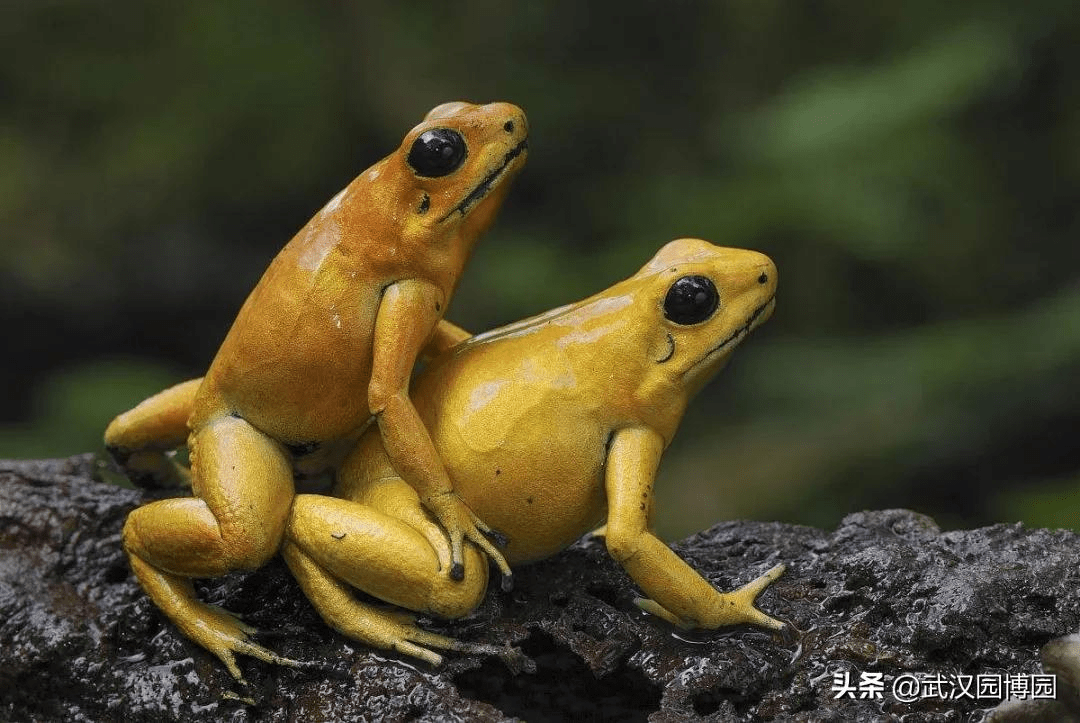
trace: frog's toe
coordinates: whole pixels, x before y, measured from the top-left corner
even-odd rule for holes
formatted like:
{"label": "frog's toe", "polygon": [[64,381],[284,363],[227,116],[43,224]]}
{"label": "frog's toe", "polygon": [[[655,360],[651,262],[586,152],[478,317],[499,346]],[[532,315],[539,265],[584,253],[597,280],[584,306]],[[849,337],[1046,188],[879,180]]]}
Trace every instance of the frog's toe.
{"label": "frog's toe", "polygon": [[464,536],[459,530],[451,530],[450,535],[451,564],[448,570],[448,574],[450,578],[456,581],[460,581],[464,579],[463,542]]}
{"label": "frog's toe", "polygon": [[754,606],[755,600],[768,586],[782,575],[786,568],[782,563],[775,566],[759,577],[740,588],[723,596],[723,604],[728,608],[722,611],[720,624],[728,624],[747,623],[778,631],[785,635],[790,635],[788,624],[766,614]]}
{"label": "frog's toe", "polygon": [[407,640],[397,640],[392,645],[392,649],[397,652],[411,656],[427,662],[433,666],[439,666],[443,661],[442,656],[428,649]]}
{"label": "frog's toe", "polygon": [[211,648],[211,652],[215,654],[223,663],[229,672],[234,678],[239,683],[246,686],[248,684],[246,680],[243,676],[237,664],[235,657],[231,651],[225,647],[219,650]]}
{"label": "frog's toe", "polygon": [[665,620],[674,625],[681,628],[686,628],[691,626],[653,600],[644,598],[634,598],[634,604],[642,610],[655,616]]}
{"label": "frog's toe", "polygon": [[752,606],[748,606],[743,612],[744,618],[743,622],[755,625],[760,627],[777,631],[786,640],[792,637],[791,626],[784,622],[771,616]]}
{"label": "frog's toe", "polygon": [[417,527],[418,531],[422,534],[435,553],[438,560],[440,570],[447,570],[451,569],[452,563],[452,553],[450,545],[442,529],[435,524],[425,520]]}
{"label": "frog's toe", "polygon": [[505,534],[489,528],[477,526],[481,536],[474,540],[470,537],[496,565],[500,569],[501,579],[501,588],[503,592],[512,592],[514,579],[513,574],[507,562],[497,547],[504,547],[509,543],[509,539]]}
{"label": "frog's toe", "polygon": [[373,630],[377,637],[369,642],[423,660],[434,666],[441,665],[443,657],[428,648],[454,649],[458,642],[452,638],[423,630],[415,622],[416,616],[406,612],[387,610],[373,611],[382,621],[383,631]]}
{"label": "frog's toe", "polygon": [[[469,534],[468,539],[479,547],[498,567],[502,576],[502,589],[507,592],[512,589],[513,581],[513,573],[503,555],[485,534],[500,534],[489,530],[480,531],[478,527],[474,534]],[[509,541],[503,535],[504,540]]]}
{"label": "frog's toe", "polygon": [[500,547],[505,547],[509,544],[509,540],[508,536],[501,532],[493,529],[482,529],[481,532],[497,546]]}
{"label": "frog's toe", "polygon": [[766,588],[773,582],[783,575],[787,566],[781,563],[771,568],[759,577],[749,583],[738,590],[734,594],[743,595],[748,596],[751,602]]}

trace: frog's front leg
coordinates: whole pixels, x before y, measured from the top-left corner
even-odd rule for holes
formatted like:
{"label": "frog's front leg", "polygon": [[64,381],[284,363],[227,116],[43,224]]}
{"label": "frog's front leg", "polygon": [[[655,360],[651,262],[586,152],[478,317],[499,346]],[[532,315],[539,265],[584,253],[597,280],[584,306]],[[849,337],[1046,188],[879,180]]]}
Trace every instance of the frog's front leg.
{"label": "frog's front leg", "polygon": [[[394,650],[438,665],[442,659],[432,648],[499,656],[513,668],[529,667],[520,652],[508,647],[468,643],[419,629],[412,614],[385,610],[357,601],[349,586],[410,610],[446,618],[459,618],[471,612],[483,598],[487,581],[487,569],[481,552],[471,545],[464,547],[468,573],[457,583],[440,573],[439,555],[429,543],[434,530],[416,528],[396,516],[402,509],[388,494],[383,499],[395,515],[363,503],[317,495],[296,496],[281,551],[291,571],[324,621],[343,635],[378,648]],[[406,519],[425,518],[414,491],[389,490],[398,499],[412,497],[414,515],[406,515]],[[405,486],[401,479],[382,481],[386,487]]]}
{"label": "frog's front leg", "polygon": [[197,378],[175,385],[156,394],[115,418],[105,431],[105,447],[134,484],[148,488],[170,488],[187,486],[191,483],[188,470],[174,460],[168,453],[185,444],[189,433],[187,424],[202,378]]}
{"label": "frog's front leg", "polygon": [[292,470],[281,446],[238,417],[228,415],[210,421],[192,434],[190,441],[193,497],[161,500],[136,509],[127,517],[122,538],[136,577],[151,599],[187,636],[218,656],[238,680],[243,680],[233,655],[241,653],[279,664],[295,664],[248,640],[251,629],[224,611],[197,601],[190,578],[216,577],[233,570],[256,569],[277,552],[293,495]]}
{"label": "frog's front leg", "polygon": [[788,630],[786,624],[761,612],[753,604],[757,596],[785,570],[783,565],[776,566],[754,581],[731,593],[720,593],[649,531],[647,518],[653,494],[652,485],[664,446],[663,439],[650,429],[630,428],[615,433],[608,452],[605,483],[609,509],[606,532],[607,549],[652,600],[639,600],[639,606],[681,627],[715,628],[726,625],[748,623],[780,631]]}
{"label": "frog's front leg", "polygon": [[[463,539],[467,539],[481,548],[498,566],[504,577],[503,587],[508,589],[513,575],[503,556],[483,533],[496,534],[477,518],[453,490],[451,482],[431,439],[408,394],[413,364],[439,321],[444,301],[438,287],[423,281],[411,279],[393,283],[384,292],[376,317],[371,378],[368,393],[369,409],[376,418],[385,450],[396,472],[418,492],[423,503],[434,514],[449,536],[452,556],[451,577],[459,581],[463,575]],[[447,339],[456,336],[453,325],[445,335]]]}

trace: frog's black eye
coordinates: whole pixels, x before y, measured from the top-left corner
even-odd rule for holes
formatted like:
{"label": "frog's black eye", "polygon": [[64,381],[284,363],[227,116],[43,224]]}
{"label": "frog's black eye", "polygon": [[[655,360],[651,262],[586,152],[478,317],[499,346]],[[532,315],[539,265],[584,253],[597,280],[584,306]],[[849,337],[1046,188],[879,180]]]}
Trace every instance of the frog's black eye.
{"label": "frog's black eye", "polygon": [[422,133],[414,142],[407,158],[409,166],[421,177],[439,177],[447,175],[459,168],[466,155],[466,145],[462,136],[454,130],[443,128],[437,128]]}
{"label": "frog's black eye", "polygon": [[666,318],[680,325],[689,325],[701,322],[710,317],[719,305],[719,296],[715,286],[711,280],[703,276],[684,276],[674,282],[667,293],[664,303],[664,313]]}

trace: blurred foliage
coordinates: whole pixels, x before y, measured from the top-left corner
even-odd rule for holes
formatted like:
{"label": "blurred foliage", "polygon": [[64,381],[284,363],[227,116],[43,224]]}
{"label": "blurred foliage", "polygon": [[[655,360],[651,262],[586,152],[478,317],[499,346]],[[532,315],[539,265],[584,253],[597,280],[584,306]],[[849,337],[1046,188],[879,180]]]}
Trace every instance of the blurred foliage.
{"label": "blurred foliage", "polygon": [[31,424],[11,424],[0,430],[0,458],[18,457],[35,458],[72,454],[76,450],[87,451],[101,449],[103,429],[117,415],[117,404],[123,409],[130,408],[149,395],[176,382],[177,373],[168,371],[168,364],[126,359],[99,359],[83,362],[69,368],[56,369],[44,378],[35,391],[30,412]]}
{"label": "blurred foliage", "polygon": [[0,6],[0,228],[0,316],[5,326],[5,403],[0,418],[0,456],[37,456],[76,453],[97,444],[108,418],[170,382],[202,373],[243,299],[278,248],[351,177],[394,148],[429,107],[448,99],[512,100],[529,113],[533,151],[497,225],[479,247],[450,310],[453,320],[477,331],[583,297],[636,270],[663,242],[685,234],[768,252],[782,273],[778,311],[692,407],[660,473],[659,530],[676,537],[725,517],[748,516],[828,525],[861,507],[908,506],[964,526],[1004,520],[1080,528],[1080,452],[1072,442],[1080,423],[1080,250],[1076,209],[1080,188],[1080,18],[1068,2],[779,2],[669,3],[661,14],[644,2],[599,3],[371,2],[96,3],[52,0]]}

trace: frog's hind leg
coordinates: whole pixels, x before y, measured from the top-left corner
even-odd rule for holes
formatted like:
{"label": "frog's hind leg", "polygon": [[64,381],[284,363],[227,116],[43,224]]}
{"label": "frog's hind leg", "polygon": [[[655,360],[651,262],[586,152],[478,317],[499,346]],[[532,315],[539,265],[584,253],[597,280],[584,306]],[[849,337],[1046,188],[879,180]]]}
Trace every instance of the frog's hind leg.
{"label": "frog's hind leg", "polygon": [[281,553],[306,595],[327,624],[346,636],[379,648],[397,651],[437,665],[443,658],[431,648],[498,656],[514,671],[530,669],[532,663],[514,648],[463,642],[420,629],[411,614],[384,610],[359,602],[349,589],[350,585],[382,600],[419,612],[446,618],[459,618],[475,609],[485,593],[488,571],[481,553],[473,545],[466,545],[466,576],[457,582],[440,573],[439,554],[430,546],[424,534],[399,519],[365,504],[317,495],[298,495],[294,503]]}
{"label": "frog's hind leg", "polygon": [[202,377],[181,383],[156,394],[115,418],[105,431],[105,446],[118,464],[133,483],[143,488],[176,488],[190,486],[190,475],[188,469],[177,462],[170,453],[185,444],[189,433],[188,421]]}
{"label": "frog's hind leg", "polygon": [[238,680],[242,680],[234,655],[238,652],[275,663],[296,665],[247,639],[252,630],[223,610],[197,601],[189,577],[216,577],[233,570],[254,569],[265,563],[278,550],[293,493],[292,469],[281,446],[238,417],[224,416],[205,425],[191,436],[193,490],[197,497],[161,500],[136,509],[128,517],[122,535],[136,577],[153,601],[187,636],[218,656]]}
{"label": "frog's hind leg", "polygon": [[458,641],[420,629],[415,623],[414,617],[407,613],[384,610],[362,603],[354,597],[346,584],[329,573],[290,541],[282,545],[282,554],[294,576],[324,621],[345,636],[378,648],[392,650],[418,658],[434,665],[439,665],[443,658],[429,648],[452,649]]}

